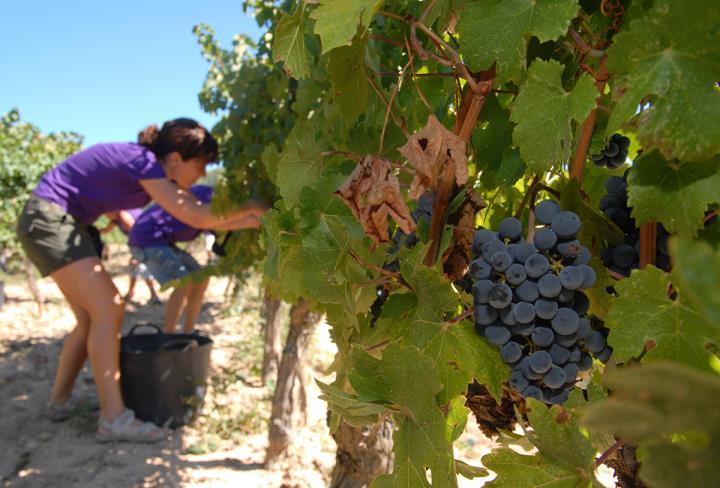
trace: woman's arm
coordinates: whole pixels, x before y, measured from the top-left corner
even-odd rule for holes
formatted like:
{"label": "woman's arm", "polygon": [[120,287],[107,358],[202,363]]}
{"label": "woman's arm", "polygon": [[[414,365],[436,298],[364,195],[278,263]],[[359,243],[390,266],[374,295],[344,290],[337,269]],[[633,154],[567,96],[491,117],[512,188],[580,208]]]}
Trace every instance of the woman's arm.
{"label": "woman's arm", "polygon": [[125,229],[126,232],[129,232],[133,226],[135,222],[135,220],[132,214],[126,210],[121,210],[117,212],[117,216],[116,221],[121,228]]}
{"label": "woman's arm", "polygon": [[236,220],[231,221],[224,225],[218,226],[213,230],[231,230],[252,229],[256,229],[261,227],[261,218],[254,215],[250,215]]}
{"label": "woman's arm", "polygon": [[142,186],[155,202],[174,217],[186,224],[198,229],[209,229],[228,230],[246,227],[237,227],[242,219],[253,216],[259,219],[264,214],[265,210],[258,202],[248,202],[239,209],[230,212],[223,216],[212,214],[209,204],[202,203],[191,193],[181,189],[171,181],[161,177],[161,179],[139,180]]}

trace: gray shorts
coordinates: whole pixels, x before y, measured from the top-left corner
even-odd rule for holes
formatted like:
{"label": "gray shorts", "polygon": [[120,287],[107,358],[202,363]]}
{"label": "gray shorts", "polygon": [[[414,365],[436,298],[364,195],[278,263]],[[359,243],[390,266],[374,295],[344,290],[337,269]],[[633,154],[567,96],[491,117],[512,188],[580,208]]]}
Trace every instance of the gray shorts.
{"label": "gray shorts", "polygon": [[131,248],[131,252],[134,257],[147,266],[147,268],[154,278],[162,285],[169,281],[181,278],[201,268],[197,262],[190,254],[183,250],[169,246],[162,246],[158,247],[150,247],[142,249],[135,247]]}
{"label": "gray shorts", "polygon": [[93,240],[88,231],[88,225],[77,222],[74,217],[59,206],[44,200],[32,194],[19,217],[16,231],[20,242],[30,260],[35,264],[42,276],[46,276],[75,261],[89,257],[97,257],[97,252]]}

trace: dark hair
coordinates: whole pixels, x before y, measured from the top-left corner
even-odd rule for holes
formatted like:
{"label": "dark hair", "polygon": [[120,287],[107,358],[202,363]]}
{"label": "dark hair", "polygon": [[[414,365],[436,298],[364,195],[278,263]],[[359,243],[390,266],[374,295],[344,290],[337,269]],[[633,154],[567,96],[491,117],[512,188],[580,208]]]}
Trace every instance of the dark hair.
{"label": "dark hair", "polygon": [[191,118],[177,118],[164,123],[161,130],[154,123],[142,130],[138,135],[138,144],[149,148],[160,161],[169,153],[177,151],[184,161],[196,157],[205,157],[210,162],[218,160],[218,146],[217,142],[207,129]]}

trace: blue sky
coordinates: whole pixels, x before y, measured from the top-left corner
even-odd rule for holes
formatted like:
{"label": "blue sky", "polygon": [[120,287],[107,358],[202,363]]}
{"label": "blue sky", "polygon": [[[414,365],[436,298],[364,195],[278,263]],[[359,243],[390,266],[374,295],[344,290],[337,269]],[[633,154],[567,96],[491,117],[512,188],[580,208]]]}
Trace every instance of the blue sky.
{"label": "blue sky", "polygon": [[229,47],[234,34],[243,33],[257,41],[261,32],[251,15],[244,15],[241,0],[36,0],[2,0],[0,19],[3,35],[0,45],[0,114],[17,106],[23,120],[34,124],[44,132],[64,130],[75,131],[84,136],[86,145],[102,142],[134,140],[139,130],[151,123],[162,124],[165,120],[182,116],[193,117],[209,127],[218,119],[201,111],[197,98],[208,68],[192,31],[193,25],[203,22],[212,26],[224,47]]}

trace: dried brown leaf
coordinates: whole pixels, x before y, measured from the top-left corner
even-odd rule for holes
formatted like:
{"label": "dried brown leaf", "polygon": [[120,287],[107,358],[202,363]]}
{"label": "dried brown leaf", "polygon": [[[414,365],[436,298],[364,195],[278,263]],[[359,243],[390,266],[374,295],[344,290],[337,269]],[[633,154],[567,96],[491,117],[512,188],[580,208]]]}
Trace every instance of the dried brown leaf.
{"label": "dried brown leaf", "polygon": [[466,271],[471,258],[471,250],[472,242],[475,231],[475,217],[478,211],[485,207],[486,203],[482,199],[477,192],[472,192],[458,210],[453,214],[449,220],[453,225],[453,237],[450,245],[443,256],[443,265],[444,271],[450,280],[454,281],[463,277]]}
{"label": "dried brown leaf", "polygon": [[360,160],[354,171],[345,183],[335,192],[350,208],[355,216],[361,224],[366,234],[372,238],[375,244],[389,241],[388,222],[388,216],[392,217],[400,229],[407,234],[415,231],[415,223],[401,193],[399,182],[387,160],[369,155]]}
{"label": "dried brown leaf", "polygon": [[411,198],[418,199],[428,190],[435,191],[439,178],[450,165],[454,168],[457,185],[462,185],[466,183],[468,175],[467,170],[467,164],[466,143],[455,134],[443,126],[435,116],[431,114],[426,125],[423,129],[409,137],[407,143],[398,150],[410,163],[415,169],[415,176],[411,184],[410,193]]}

